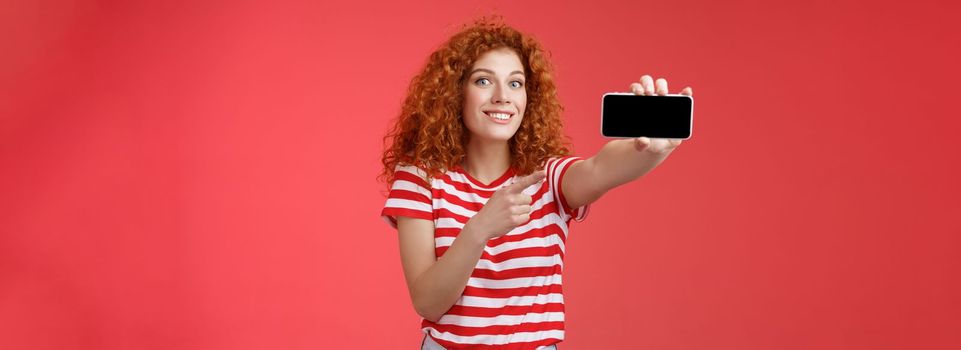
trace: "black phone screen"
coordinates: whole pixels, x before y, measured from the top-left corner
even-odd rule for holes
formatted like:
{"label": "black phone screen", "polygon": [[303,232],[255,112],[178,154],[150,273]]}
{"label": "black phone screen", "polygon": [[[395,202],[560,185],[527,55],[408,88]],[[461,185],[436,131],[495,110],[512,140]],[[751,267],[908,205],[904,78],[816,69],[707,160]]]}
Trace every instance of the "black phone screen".
{"label": "black phone screen", "polygon": [[693,116],[692,111],[694,101],[691,97],[678,95],[668,96],[645,96],[630,94],[604,94],[602,104],[602,135],[608,137],[643,137],[685,139],[691,137]]}

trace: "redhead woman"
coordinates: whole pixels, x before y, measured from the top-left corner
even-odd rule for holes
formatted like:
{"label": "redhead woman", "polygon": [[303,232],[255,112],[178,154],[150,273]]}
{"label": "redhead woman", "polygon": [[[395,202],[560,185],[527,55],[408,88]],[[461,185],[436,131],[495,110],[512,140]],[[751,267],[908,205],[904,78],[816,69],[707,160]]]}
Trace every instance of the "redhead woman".
{"label": "redhead woman", "polygon": [[[590,204],[610,190],[649,173],[680,145],[681,140],[646,138],[610,140],[595,156],[584,158],[572,155],[562,133],[561,106],[558,101],[550,63],[538,41],[495,18],[478,20],[451,37],[432,54],[422,71],[413,78],[397,122],[385,138],[382,175],[390,189],[381,217],[398,230],[401,262],[413,307],[423,319],[421,327],[425,335],[421,349],[556,349],[564,337],[564,304],[562,280],[565,246],[571,222],[585,220]],[[628,86],[637,95],[667,95],[667,80],[644,76]],[[679,93],[692,95],[689,86]]]}

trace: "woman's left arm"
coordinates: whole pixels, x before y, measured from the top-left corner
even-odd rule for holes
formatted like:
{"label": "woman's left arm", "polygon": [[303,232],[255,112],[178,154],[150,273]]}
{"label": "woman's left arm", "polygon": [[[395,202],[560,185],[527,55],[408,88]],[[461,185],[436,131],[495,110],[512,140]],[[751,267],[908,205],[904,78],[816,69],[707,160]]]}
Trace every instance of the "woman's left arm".
{"label": "woman's left arm", "polygon": [[[564,177],[562,188],[570,208],[577,208],[595,201],[609,190],[638,178],[651,171],[667,158],[674,149],[680,145],[682,140],[640,137],[633,139],[614,140],[607,143],[595,156],[571,165]],[[668,95],[667,81],[662,78],[655,82],[650,75],[643,75],[639,81],[631,84],[632,92],[638,95]],[[686,87],[679,94],[692,96],[692,88]]]}

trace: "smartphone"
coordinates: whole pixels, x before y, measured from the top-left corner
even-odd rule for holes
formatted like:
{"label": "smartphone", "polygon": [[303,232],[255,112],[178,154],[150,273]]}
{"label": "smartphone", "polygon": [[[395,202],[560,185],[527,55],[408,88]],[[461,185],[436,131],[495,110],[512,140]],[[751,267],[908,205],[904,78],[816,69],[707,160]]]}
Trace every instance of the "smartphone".
{"label": "smartphone", "polygon": [[652,138],[689,139],[692,133],[693,121],[693,97],[684,95],[647,96],[630,93],[605,93],[602,98],[602,112],[601,133],[603,137],[621,138],[648,137]]}

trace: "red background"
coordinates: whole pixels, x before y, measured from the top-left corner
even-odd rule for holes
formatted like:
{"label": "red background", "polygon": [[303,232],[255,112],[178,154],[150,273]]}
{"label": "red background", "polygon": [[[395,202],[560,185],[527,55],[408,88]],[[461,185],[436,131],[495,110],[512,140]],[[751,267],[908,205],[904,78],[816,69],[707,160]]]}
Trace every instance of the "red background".
{"label": "red background", "polygon": [[433,3],[186,1],[158,2],[27,0],[0,4],[0,335],[3,349],[248,349],[417,348],[420,338],[417,316],[410,305],[399,262],[395,232],[379,219],[383,184],[376,182],[383,133],[398,110],[409,81],[433,50],[462,23],[493,10],[542,41],[552,53],[569,135],[579,156],[592,156],[605,141],[599,135],[599,100],[604,92],[624,91],[644,73],[668,79],[672,93],[691,85],[696,99],[694,135],[654,172],[605,196],[595,204],[587,221],[573,227],[565,268],[568,349],[635,348],[676,349],[961,349],[961,212],[957,98],[959,50],[958,5],[952,1],[846,2],[696,1],[560,3],[555,1]]}

